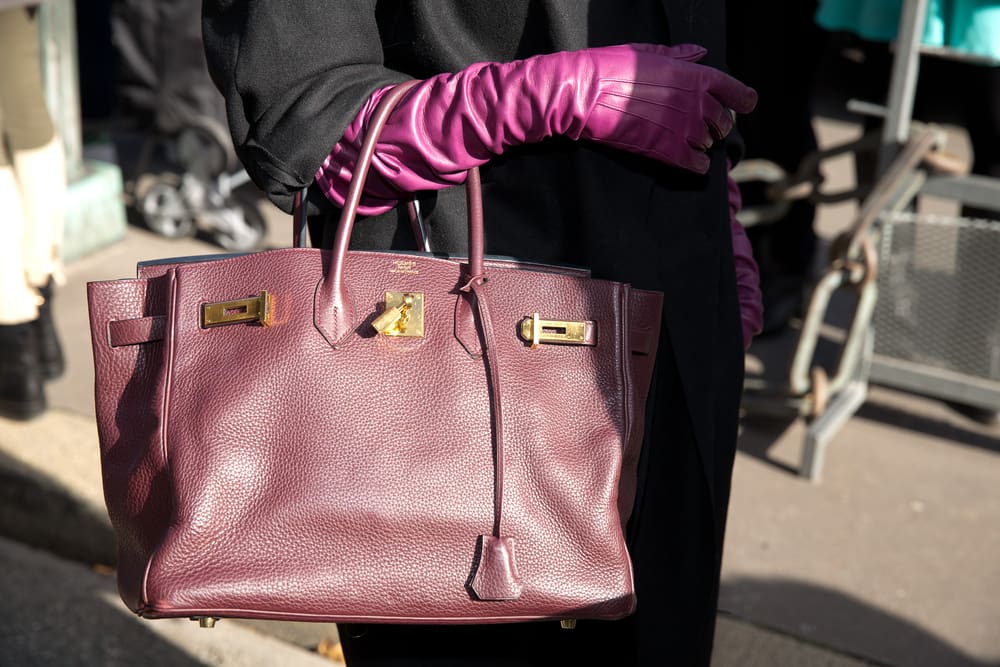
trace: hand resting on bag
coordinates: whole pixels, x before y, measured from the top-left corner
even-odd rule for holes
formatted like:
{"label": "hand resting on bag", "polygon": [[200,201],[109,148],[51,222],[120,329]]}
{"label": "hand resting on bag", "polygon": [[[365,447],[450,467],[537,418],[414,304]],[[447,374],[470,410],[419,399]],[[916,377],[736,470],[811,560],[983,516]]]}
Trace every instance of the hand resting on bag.
{"label": "hand resting on bag", "polygon": [[[536,143],[552,135],[588,140],[659,160],[668,165],[700,173],[708,170],[707,148],[733,130],[731,110],[746,114],[756,106],[755,91],[721,71],[698,63],[707,51],[696,45],[665,46],[645,44],[630,44],[542,55],[508,63],[477,63],[460,71],[433,76],[417,85],[393,112],[377,146],[373,166],[359,212],[373,216],[395,207],[402,193],[444,188],[463,182],[468,169],[484,164],[513,145]],[[328,198],[342,205],[370,115],[387,88],[374,92],[318,171],[316,180]]]}

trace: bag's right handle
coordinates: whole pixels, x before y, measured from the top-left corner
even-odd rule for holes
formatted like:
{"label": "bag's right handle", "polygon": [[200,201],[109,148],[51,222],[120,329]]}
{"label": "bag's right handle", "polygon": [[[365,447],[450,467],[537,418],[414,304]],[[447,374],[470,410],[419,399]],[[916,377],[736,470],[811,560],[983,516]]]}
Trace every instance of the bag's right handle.
{"label": "bag's right handle", "polygon": [[[357,211],[380,133],[392,111],[400,99],[421,81],[413,80],[398,84],[384,96],[373,113],[355,168],[343,208],[331,253],[324,253],[323,276],[318,283],[315,294],[314,313],[315,325],[333,347],[338,347],[353,332],[355,324],[352,307],[348,299],[343,270]],[[484,276],[484,243],[482,195],[478,169],[472,169],[467,180],[468,205],[469,265],[468,270],[470,278]]]}
{"label": "bag's right handle", "polygon": [[[518,599],[522,589],[514,554],[514,540],[502,533],[504,486],[504,439],[501,383],[494,332],[487,304],[486,276],[484,270],[484,237],[481,181],[478,169],[471,169],[466,180],[468,217],[468,263],[456,309],[456,333],[462,341],[461,328],[475,334],[482,333],[482,353],[489,389],[494,450],[494,495],[492,531],[478,535],[477,556],[468,586],[480,600],[497,601]],[[328,264],[316,289],[314,318],[316,326],[334,349],[345,342],[353,331],[354,319],[344,282],[344,267],[353,225],[378,137],[396,103],[418,82],[412,81],[397,86],[383,97],[374,113],[358,158],[331,252],[326,254]],[[471,323],[466,327],[459,325],[463,320]]]}

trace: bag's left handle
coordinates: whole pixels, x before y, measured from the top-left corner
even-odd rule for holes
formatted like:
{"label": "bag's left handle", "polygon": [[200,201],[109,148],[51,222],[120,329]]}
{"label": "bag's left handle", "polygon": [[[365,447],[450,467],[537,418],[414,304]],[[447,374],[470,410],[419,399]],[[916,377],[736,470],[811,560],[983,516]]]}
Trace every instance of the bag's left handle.
{"label": "bag's left handle", "polygon": [[293,247],[298,248],[303,248],[307,246],[308,242],[307,231],[308,233],[308,221],[306,199],[309,188],[303,188],[294,194],[292,215],[293,221]]}
{"label": "bag's left handle", "polygon": [[[295,193],[293,201],[292,219],[293,223],[292,232],[292,248],[305,248],[309,245],[308,226],[308,217],[306,204],[308,193],[308,186]],[[414,198],[407,201],[407,210],[414,238],[419,250],[425,252],[431,251],[423,219],[421,208],[418,200]]]}
{"label": "bag's left handle", "polygon": [[345,199],[339,224],[331,252],[324,254],[322,277],[317,285],[314,298],[314,324],[330,345],[337,348],[352,332],[353,314],[344,283],[343,266],[349,244],[351,233],[378,137],[392,110],[405,93],[420,82],[416,79],[398,84],[384,96],[375,110],[359,154],[350,186]]}
{"label": "bag's left handle", "polygon": [[[396,86],[382,98],[372,117],[356,163],[354,173],[344,204],[331,252],[324,254],[323,276],[315,290],[314,321],[317,328],[333,347],[338,347],[351,333],[355,324],[352,309],[348,299],[343,268],[358,208],[379,135],[393,109],[400,99],[421,81],[412,79]],[[469,244],[468,274],[470,278],[482,279],[484,274],[484,243],[482,199],[478,170],[473,168],[467,180]]]}

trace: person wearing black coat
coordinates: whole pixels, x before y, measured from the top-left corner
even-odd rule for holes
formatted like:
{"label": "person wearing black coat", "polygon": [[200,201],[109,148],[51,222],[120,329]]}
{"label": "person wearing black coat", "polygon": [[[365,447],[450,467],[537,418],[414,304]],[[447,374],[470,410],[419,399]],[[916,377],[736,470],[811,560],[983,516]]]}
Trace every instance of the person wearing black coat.
{"label": "person wearing black coat", "polygon": [[[574,631],[552,622],[470,626],[345,625],[339,629],[349,665],[709,665],[711,653],[742,381],[744,346],[726,166],[740,157],[740,141],[721,132],[707,149],[706,173],[691,172],[610,145],[558,136],[510,147],[482,167],[487,253],[591,267],[593,275],[665,292],[663,327],[651,393],[635,507],[627,529],[639,604],[636,613],[621,621],[581,621]],[[290,212],[294,195],[306,187],[313,244],[330,245],[339,211],[315,183],[317,172],[374,91],[407,79],[424,79],[484,62],[505,63],[544,54],[630,43],[672,45],[694,43],[707,49],[700,64],[722,69],[725,65],[725,8],[723,0],[428,0],[422,1],[204,0],[204,38],[211,74],[225,96],[235,149],[255,183],[282,209]],[[433,251],[464,253],[466,217],[463,186],[417,193]],[[381,249],[414,247],[405,206],[359,221],[352,247]]]}

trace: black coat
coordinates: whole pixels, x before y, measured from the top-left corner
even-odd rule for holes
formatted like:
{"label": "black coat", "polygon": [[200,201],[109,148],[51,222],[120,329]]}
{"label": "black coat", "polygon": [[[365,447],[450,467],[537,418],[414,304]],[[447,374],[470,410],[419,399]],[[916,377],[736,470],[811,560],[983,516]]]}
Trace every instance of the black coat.
{"label": "black coat", "polygon": [[[703,177],[596,145],[556,138],[513,149],[483,168],[487,253],[590,266],[595,275],[665,292],[664,328],[642,463],[643,475],[629,537],[636,573],[639,613],[625,622],[592,624],[601,630],[566,632],[548,625],[413,630],[376,626],[343,632],[352,664],[561,664],[538,656],[582,654],[589,662],[604,648],[612,652],[609,664],[708,664],[744,366],[726,194],[725,146],[713,147],[710,172]],[[319,166],[372,91],[389,83],[461,69],[474,62],[512,60],[542,53],[630,42],[697,43],[709,48],[704,63],[722,67],[725,56],[724,0],[279,0],[204,0],[204,34],[210,69],[226,98],[235,147],[254,181],[281,207],[290,211],[292,194],[311,183]],[[464,192],[457,188],[421,197],[433,250],[464,252]],[[395,212],[356,225],[355,247],[413,247],[403,215]],[[319,215],[332,208],[320,194],[310,192],[311,211]],[[380,662],[380,651],[408,658]],[[527,650],[528,636],[541,643],[539,649]]]}

